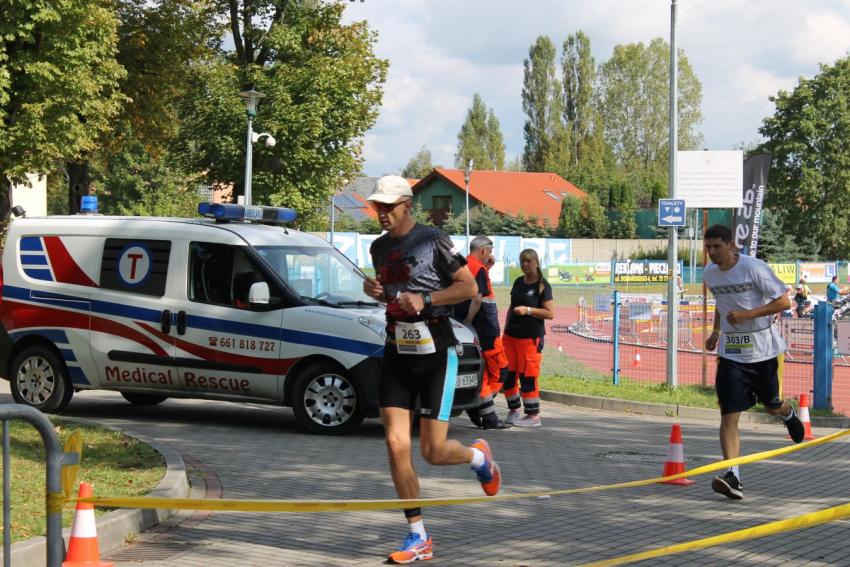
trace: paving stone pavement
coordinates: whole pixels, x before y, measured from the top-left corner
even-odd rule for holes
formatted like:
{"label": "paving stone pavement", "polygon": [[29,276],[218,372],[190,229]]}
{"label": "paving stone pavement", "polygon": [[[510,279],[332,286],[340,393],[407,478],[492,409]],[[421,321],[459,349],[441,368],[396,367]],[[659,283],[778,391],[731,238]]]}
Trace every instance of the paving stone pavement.
{"label": "paving stone pavement", "polygon": [[[693,478],[698,482],[690,487],[652,485],[647,487],[538,499],[425,509],[426,527],[434,539],[435,560],[428,565],[531,567],[579,564],[710,536],[841,504],[850,500],[850,442],[843,440],[742,467],[745,501],[731,501],[710,491],[710,474]],[[266,406],[204,401],[170,400],[156,407],[133,407],[111,393],[86,392],[76,396],[65,413],[149,436],[179,452],[187,463],[194,496],[213,498],[300,499],[394,498],[379,421],[368,419],[357,433],[344,437],[314,436],[299,429],[290,410]],[[119,567],[144,564],[151,567],[344,566],[380,565],[407,532],[401,511],[305,514],[205,513],[185,511],[106,556]],[[667,449],[672,419],[615,413],[543,403],[543,428],[479,432],[464,417],[454,418],[449,436],[467,444],[482,436],[489,441],[503,472],[503,493],[557,489],[621,482],[660,476]],[[823,566],[850,565],[849,521],[839,521],[809,529],[645,561],[634,565],[670,565],[737,566],[792,565]],[[415,464],[422,483],[422,497],[480,496],[480,486],[467,466],[435,467],[424,462],[416,451]],[[682,420],[684,451],[690,469],[720,459],[716,422]],[[788,445],[785,428],[779,424],[746,426],[742,433],[743,455]]]}

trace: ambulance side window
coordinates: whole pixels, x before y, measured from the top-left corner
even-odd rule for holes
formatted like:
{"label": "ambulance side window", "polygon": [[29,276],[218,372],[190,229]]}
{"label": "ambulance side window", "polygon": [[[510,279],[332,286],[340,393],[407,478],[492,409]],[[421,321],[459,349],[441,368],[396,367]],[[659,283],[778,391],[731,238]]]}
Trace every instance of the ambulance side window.
{"label": "ambulance side window", "polygon": [[156,240],[107,238],[104,245],[101,267],[100,286],[105,289],[160,297],[164,296],[171,246],[171,241]]}
{"label": "ambulance side window", "polygon": [[227,306],[239,309],[253,309],[247,300],[251,284],[265,281],[269,286],[271,294],[271,305],[280,304],[280,299],[275,288],[262,274],[247,255],[237,247],[219,244],[194,242],[190,246],[190,264],[189,299],[197,302]]}

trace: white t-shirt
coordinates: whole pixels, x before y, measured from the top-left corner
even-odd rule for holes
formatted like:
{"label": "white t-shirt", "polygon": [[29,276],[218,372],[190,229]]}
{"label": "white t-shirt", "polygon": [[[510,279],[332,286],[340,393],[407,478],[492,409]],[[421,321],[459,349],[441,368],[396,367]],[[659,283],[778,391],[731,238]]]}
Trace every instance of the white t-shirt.
{"label": "white t-shirt", "polygon": [[785,286],[765,262],[747,255],[739,255],[736,264],[727,271],[722,271],[716,264],[710,263],[704,270],[704,281],[714,296],[720,319],[721,334],[718,347],[718,353],[721,357],[740,362],[757,362],[774,358],[786,348],[773,315],[755,318],[733,326],[727,321],[726,316],[731,311],[748,310],[765,305],[786,294]]}

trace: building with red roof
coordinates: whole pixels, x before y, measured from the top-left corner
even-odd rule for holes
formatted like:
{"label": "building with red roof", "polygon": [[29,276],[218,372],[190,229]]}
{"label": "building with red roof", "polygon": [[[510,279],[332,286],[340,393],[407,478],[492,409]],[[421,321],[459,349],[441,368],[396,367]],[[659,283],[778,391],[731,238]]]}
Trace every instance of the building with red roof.
{"label": "building with red roof", "polygon": [[[586,193],[558,175],[553,173],[476,170],[470,172],[469,193],[470,215],[479,207],[485,205],[504,215],[534,217],[541,223],[545,220],[552,226],[557,225],[563,199],[568,195],[582,199],[587,197]],[[414,201],[431,214],[431,218],[439,225],[451,215],[465,211],[466,187],[463,170],[437,168],[413,185]]]}

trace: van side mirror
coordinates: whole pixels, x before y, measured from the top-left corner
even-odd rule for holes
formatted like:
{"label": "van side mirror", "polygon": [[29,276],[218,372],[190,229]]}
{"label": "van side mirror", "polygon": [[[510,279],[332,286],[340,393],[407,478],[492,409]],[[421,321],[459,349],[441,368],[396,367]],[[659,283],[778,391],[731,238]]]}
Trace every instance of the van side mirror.
{"label": "van side mirror", "polygon": [[270,304],[270,290],[267,282],[255,282],[250,287],[248,300],[251,305],[259,304],[266,305]]}

